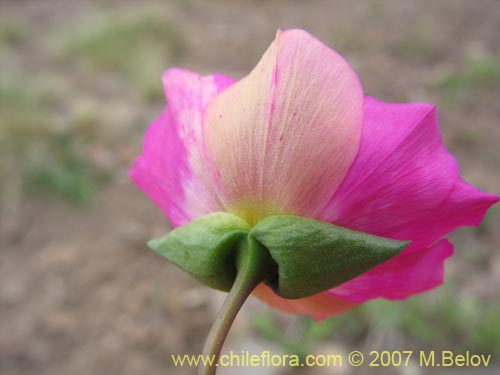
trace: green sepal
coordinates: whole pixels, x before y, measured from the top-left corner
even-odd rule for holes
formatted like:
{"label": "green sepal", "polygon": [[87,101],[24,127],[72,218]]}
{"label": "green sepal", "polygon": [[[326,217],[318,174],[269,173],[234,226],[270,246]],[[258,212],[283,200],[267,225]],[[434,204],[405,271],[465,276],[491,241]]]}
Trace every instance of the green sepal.
{"label": "green sepal", "polygon": [[220,212],[216,212],[200,218],[171,231],[162,237],[150,240],[148,246],[206,285],[219,290],[229,291],[236,276],[236,266],[235,261],[236,251],[242,239],[246,239],[247,235],[251,228],[244,220],[232,214]]}
{"label": "green sepal", "polygon": [[279,268],[277,277],[269,284],[277,294],[285,298],[293,299],[305,297],[330,289],[358,276],[367,271],[399,254],[410,243],[406,241],[398,241],[354,231],[327,223],[297,216],[281,215],[267,218],[260,222],[251,230],[250,235],[267,248]]}
{"label": "green sepal", "polygon": [[252,228],[242,219],[232,214],[219,212],[210,214],[171,231],[163,237],[150,241],[148,246],[206,285],[219,290],[229,291],[235,280],[240,257],[245,257],[244,252],[259,254],[259,261],[266,274],[265,280],[279,296],[291,299],[306,297],[335,287],[353,278],[398,255],[410,242],[398,241],[354,231],[316,220],[288,215],[280,215],[266,218]]}

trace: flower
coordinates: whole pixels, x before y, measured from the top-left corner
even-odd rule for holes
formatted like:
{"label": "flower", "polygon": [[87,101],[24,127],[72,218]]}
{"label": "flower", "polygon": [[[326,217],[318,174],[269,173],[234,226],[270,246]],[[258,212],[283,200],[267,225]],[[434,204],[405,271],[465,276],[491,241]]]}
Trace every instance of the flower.
{"label": "flower", "polygon": [[142,156],[137,157],[129,176],[164,212],[174,226],[180,226],[212,212],[223,211],[239,216],[252,226],[269,215],[288,214],[312,218],[354,230],[398,240],[410,240],[412,244],[396,257],[337,287],[310,297],[292,300],[279,297],[266,285],[260,283],[253,294],[273,307],[289,312],[310,315],[318,319],[340,314],[365,301],[376,298],[399,299],[434,288],[443,282],[443,261],[452,255],[453,246],[444,236],[458,227],[479,224],[490,206],[499,201],[498,196],[483,193],[460,178],[457,162],[444,146],[440,135],[436,106],[423,103],[395,104],[382,102],[364,95],[356,74],[341,56],[301,29],[281,31],[250,74],[238,82],[219,74],[205,76],[175,68],[164,72],[163,83],[168,104],[146,132]]}

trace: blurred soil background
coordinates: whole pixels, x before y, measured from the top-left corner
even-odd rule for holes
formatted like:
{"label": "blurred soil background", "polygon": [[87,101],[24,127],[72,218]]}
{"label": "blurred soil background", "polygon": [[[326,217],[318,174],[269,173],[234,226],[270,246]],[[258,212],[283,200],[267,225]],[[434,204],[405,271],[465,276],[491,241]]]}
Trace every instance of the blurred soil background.
{"label": "blurred soil background", "polygon": [[[458,159],[464,179],[486,191],[500,193],[500,2],[495,0],[381,1],[130,1],[0,0],[0,374],[191,374],[195,369],[172,367],[171,353],[198,353],[224,295],[200,285],[145,247],[147,240],[170,229],[164,215],[127,179],[127,170],[141,149],[143,132],[165,104],[160,79],[163,70],[174,65],[205,73],[220,72],[241,78],[255,65],[280,28],[303,27],[345,56],[359,74],[367,94],[389,102],[424,101],[438,103],[445,143]],[[497,205],[479,228],[463,228],[451,236],[457,254],[447,262],[446,286],[399,303],[380,300],[370,302],[341,317],[317,323],[308,318],[281,314],[252,299],[242,310],[225,350],[283,353],[346,353],[350,350],[450,350],[493,355],[493,361],[500,362],[500,210]],[[293,372],[307,374],[411,374],[442,373],[437,369],[421,369],[413,360],[409,368],[302,368]],[[291,373],[290,369],[263,368],[260,374]],[[226,369],[225,373],[245,373],[243,369]],[[491,367],[480,373],[499,373]]]}

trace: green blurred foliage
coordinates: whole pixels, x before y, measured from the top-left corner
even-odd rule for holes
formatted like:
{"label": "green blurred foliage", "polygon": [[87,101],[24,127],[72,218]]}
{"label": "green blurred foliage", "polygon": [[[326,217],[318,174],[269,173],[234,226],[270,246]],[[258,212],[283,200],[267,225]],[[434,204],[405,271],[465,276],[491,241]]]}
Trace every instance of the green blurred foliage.
{"label": "green blurred foliage", "polygon": [[0,19],[0,48],[4,47],[15,46],[23,42],[26,36],[25,29],[22,24],[4,19]]}
{"label": "green blurred foliage", "polygon": [[54,136],[50,139],[51,151],[39,158],[33,159],[29,161],[29,165],[27,185],[33,192],[42,191],[53,192],[66,198],[75,203],[83,203],[89,200],[96,189],[97,179],[91,164],[82,153],[67,134],[62,133]]}
{"label": "green blurred foliage", "polygon": [[118,73],[127,79],[141,91],[145,98],[152,100],[161,98],[163,94],[159,78],[165,67],[182,56],[185,51],[185,44],[182,34],[178,32],[176,25],[158,10],[145,8],[135,12],[109,13],[102,15],[88,18],[74,30],[62,33],[58,30],[55,42],[56,53],[62,56],[84,64],[94,71],[104,71]]}
{"label": "green blurred foliage", "polygon": [[74,137],[75,126],[57,126],[62,121],[57,115],[55,99],[52,94],[36,84],[24,81],[20,78],[1,76],[0,83],[0,156],[2,161],[0,165],[0,174],[8,177],[0,180],[1,189],[7,189],[10,174],[14,174],[22,179],[22,187],[25,192],[36,193],[51,193],[65,198],[74,203],[84,203],[90,198],[101,178],[86,155],[77,138]]}
{"label": "green blurred foliage", "polygon": [[[105,125],[104,117],[108,118],[115,108],[107,107],[106,114],[100,112],[99,99],[93,99],[82,85],[68,91],[65,87],[68,83],[86,81],[89,74],[96,80],[90,85],[99,88],[99,76],[114,77],[132,86],[130,91],[146,101],[164,100],[160,79],[163,69],[185,53],[185,43],[176,26],[162,10],[143,5],[123,11],[107,11],[87,14],[75,28],[73,24],[59,24],[40,33],[36,47],[26,42],[31,29],[20,19],[2,19],[0,23],[0,164],[0,174],[7,177],[0,181],[1,191],[16,190],[21,184],[23,193],[37,194],[48,193],[57,195],[77,204],[85,203],[108,176],[96,166],[93,156],[94,151],[107,152],[115,136]],[[37,67],[19,63],[19,57],[28,51]],[[14,179],[20,179],[21,183],[14,183]]]}
{"label": "green blurred foliage", "polygon": [[500,57],[484,57],[472,59],[466,64],[465,68],[455,70],[447,74],[438,84],[438,88],[443,92],[445,99],[450,102],[455,103],[460,103],[469,98],[474,98],[481,91],[491,90],[500,85]]}
{"label": "green blurred foliage", "polygon": [[[253,317],[253,326],[260,335],[281,347],[284,351],[302,356],[311,353],[317,344],[332,339],[355,348],[364,342],[369,345],[368,336],[381,338],[388,332],[395,332],[408,346],[403,349],[418,349],[424,347],[435,349],[458,350],[465,348],[473,352],[487,353],[496,356],[500,355],[500,301],[481,302],[470,295],[458,295],[458,288],[452,282],[448,282],[433,293],[418,295],[403,301],[375,300],[362,305],[348,313],[319,322],[303,317],[297,318],[300,329],[293,334],[287,333],[273,313],[265,312]],[[392,342],[379,342],[382,348],[386,349]],[[367,349],[377,349],[375,346]]]}
{"label": "green blurred foliage", "polygon": [[428,34],[425,28],[421,27],[415,27],[399,37],[397,41],[391,46],[391,51],[395,56],[411,63],[434,62],[440,57],[441,52],[432,36]]}

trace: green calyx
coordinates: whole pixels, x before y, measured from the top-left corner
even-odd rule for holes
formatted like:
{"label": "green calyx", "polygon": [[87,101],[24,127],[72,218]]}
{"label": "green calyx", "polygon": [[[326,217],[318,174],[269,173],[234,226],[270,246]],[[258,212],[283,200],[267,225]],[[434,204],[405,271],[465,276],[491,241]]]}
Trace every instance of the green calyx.
{"label": "green calyx", "polygon": [[279,215],[266,218],[252,228],[242,219],[232,214],[219,212],[210,214],[171,231],[164,236],[150,241],[148,246],[206,285],[219,290],[229,291],[235,281],[241,257],[248,257],[256,277],[265,282],[281,297],[292,299],[310,296],[337,286],[364,273],[378,265],[396,256],[408,246],[409,242],[393,240],[350,230],[324,222],[306,218],[288,215]]}

